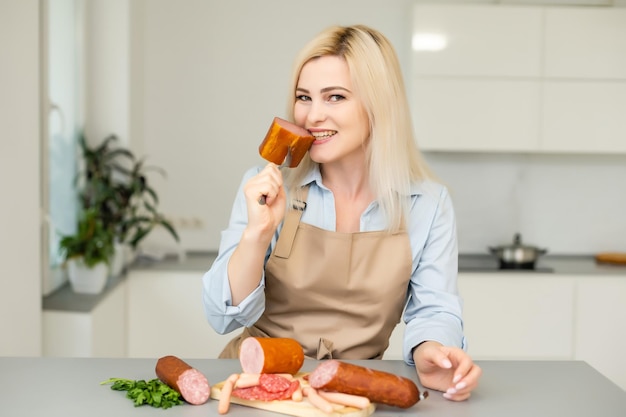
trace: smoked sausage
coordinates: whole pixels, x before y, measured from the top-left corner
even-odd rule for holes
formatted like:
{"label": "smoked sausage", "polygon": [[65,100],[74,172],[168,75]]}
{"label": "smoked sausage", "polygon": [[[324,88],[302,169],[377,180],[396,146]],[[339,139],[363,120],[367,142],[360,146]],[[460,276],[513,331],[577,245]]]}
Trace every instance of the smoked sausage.
{"label": "smoked sausage", "polygon": [[304,352],[302,347],[296,340],[288,338],[248,337],[242,341],[240,348],[239,355],[241,367],[244,373],[258,374],[269,373],[279,373],[296,374],[302,366],[304,361]]}
{"label": "smoked sausage", "polygon": [[415,383],[409,379],[385,372],[371,369],[357,365],[335,360],[327,360],[318,365],[308,377],[309,384],[314,388],[319,390],[344,393],[366,397],[372,402],[404,408],[411,407],[421,399],[427,397],[427,391],[420,398],[420,393]]}
{"label": "smoked sausage", "polygon": [[195,405],[203,404],[207,401],[210,395],[210,386],[205,376],[200,372],[179,358],[174,356],[169,355],[158,359],[155,370],[157,377],[164,383],[181,394],[182,397],[189,403]]}
{"label": "smoked sausage", "polygon": [[291,153],[291,161],[289,165],[290,168],[297,167],[315,139],[307,130],[283,119],[275,117],[264,139],[259,147],[259,153],[265,159],[278,165],[281,165],[287,156],[288,148]]}

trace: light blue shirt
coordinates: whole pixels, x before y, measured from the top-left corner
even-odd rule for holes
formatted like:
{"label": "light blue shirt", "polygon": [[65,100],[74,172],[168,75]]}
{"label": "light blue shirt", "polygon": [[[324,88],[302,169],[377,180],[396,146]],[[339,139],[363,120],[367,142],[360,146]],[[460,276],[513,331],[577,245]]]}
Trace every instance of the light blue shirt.
{"label": "light blue shirt", "polygon": [[[438,341],[444,345],[466,348],[462,320],[462,301],[457,290],[458,260],[458,251],[455,216],[451,199],[445,186],[432,182],[424,182],[412,186],[410,210],[407,228],[412,254],[412,271],[404,316],[406,327],[403,345],[403,356],[406,363],[413,366],[412,349],[424,340]],[[217,333],[225,334],[243,326],[252,326],[262,315],[265,305],[265,275],[261,277],[258,287],[237,306],[233,306],[228,279],[228,262],[239,242],[247,223],[247,208],[242,186],[263,168],[257,167],[248,170],[245,174],[235,199],[228,228],[222,232],[218,255],[210,269],[203,277],[203,301],[206,317]],[[311,184],[307,200],[307,207],[300,221],[330,231],[335,231],[336,219],[334,197],[331,191],[323,185],[319,170],[314,170],[302,183]],[[385,219],[377,203],[373,201],[360,217],[360,232],[385,230]],[[282,224],[277,230],[267,251],[265,262],[269,259],[282,229]]]}

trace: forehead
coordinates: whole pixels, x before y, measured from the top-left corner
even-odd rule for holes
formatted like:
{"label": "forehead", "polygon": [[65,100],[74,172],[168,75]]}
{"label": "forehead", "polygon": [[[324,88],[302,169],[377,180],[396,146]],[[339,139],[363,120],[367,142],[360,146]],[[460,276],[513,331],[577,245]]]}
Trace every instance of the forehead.
{"label": "forehead", "polygon": [[324,88],[330,86],[339,86],[350,89],[351,85],[350,71],[347,62],[341,57],[328,55],[316,58],[309,61],[302,67],[298,83],[299,88],[313,89]]}

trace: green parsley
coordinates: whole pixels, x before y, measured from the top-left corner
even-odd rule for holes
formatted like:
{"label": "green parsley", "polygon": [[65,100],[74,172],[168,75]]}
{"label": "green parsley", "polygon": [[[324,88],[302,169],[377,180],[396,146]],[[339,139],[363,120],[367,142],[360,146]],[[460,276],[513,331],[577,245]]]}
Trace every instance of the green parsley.
{"label": "green parsley", "polygon": [[111,389],[118,391],[127,391],[126,397],[133,400],[135,407],[143,405],[149,405],[153,407],[166,409],[176,405],[184,404],[179,393],[158,379],[153,379],[146,382],[145,380],[133,380],[118,378],[112,378],[108,380],[101,382],[101,385],[108,384],[112,384]]}

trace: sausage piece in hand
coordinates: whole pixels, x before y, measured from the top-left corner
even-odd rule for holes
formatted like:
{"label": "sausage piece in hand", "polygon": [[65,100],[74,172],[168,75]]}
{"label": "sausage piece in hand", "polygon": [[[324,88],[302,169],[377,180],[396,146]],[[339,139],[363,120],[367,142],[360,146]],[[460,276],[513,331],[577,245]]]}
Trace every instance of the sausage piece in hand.
{"label": "sausage piece in hand", "polygon": [[158,378],[173,389],[180,393],[183,398],[189,403],[195,405],[203,404],[208,400],[210,393],[210,386],[205,376],[200,372],[179,358],[171,355],[158,359],[155,370]]}

